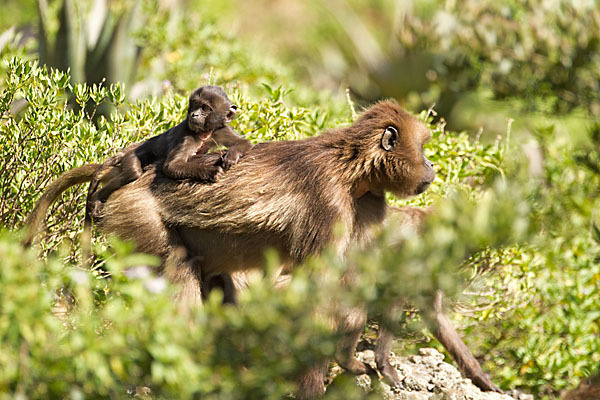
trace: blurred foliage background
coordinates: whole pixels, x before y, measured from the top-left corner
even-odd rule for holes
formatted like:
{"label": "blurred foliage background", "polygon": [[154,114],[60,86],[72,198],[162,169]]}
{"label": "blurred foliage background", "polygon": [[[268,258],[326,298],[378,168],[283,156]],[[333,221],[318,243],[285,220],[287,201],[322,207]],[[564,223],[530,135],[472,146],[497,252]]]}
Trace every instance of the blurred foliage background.
{"label": "blurred foliage background", "polygon": [[[596,0],[419,1],[379,0],[270,0],[215,2],[207,0],[3,0],[0,18],[0,219],[0,349],[0,397],[62,398],[101,397],[119,398],[148,386],[157,397],[280,398],[293,390],[299,370],[334,351],[335,333],[315,315],[315,308],[331,301],[350,305],[365,301],[373,318],[400,296],[408,296],[415,307],[428,308],[433,291],[441,287],[456,300],[452,317],[469,346],[501,389],[518,389],[552,400],[598,370],[600,359],[600,225],[598,218],[600,175],[600,52],[600,6]],[[180,315],[168,299],[173,288],[150,272],[157,260],[133,253],[130,245],[95,236],[96,263],[92,271],[82,267],[78,235],[82,226],[84,187],[70,189],[53,208],[39,249],[23,251],[18,244],[18,229],[43,189],[64,170],[104,159],[128,144],[160,133],[184,119],[187,93],[207,83],[222,85],[241,111],[232,126],[253,141],[305,138],[328,128],[350,124],[360,107],[382,98],[393,97],[431,126],[433,136],[425,155],[436,163],[438,177],[427,193],[410,200],[389,199],[394,205],[437,205],[420,238],[399,236],[398,222],[391,220],[370,249],[356,249],[349,258],[361,277],[353,287],[339,288],[338,279],[346,265],[328,253],[295,272],[290,288],[275,290],[268,279],[253,279],[238,308],[220,306],[218,293],[191,315]],[[398,333],[397,351],[406,353],[432,342],[417,318]],[[327,392],[330,398],[364,398],[352,380],[339,376]],[[310,279],[327,269],[326,279]],[[366,343],[374,333],[367,328]]]}

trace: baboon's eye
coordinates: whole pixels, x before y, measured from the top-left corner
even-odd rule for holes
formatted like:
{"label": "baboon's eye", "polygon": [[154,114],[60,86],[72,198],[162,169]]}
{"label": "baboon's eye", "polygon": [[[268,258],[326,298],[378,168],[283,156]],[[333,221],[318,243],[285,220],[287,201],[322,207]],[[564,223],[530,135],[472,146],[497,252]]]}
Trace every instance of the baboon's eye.
{"label": "baboon's eye", "polygon": [[397,141],[398,137],[398,132],[396,128],[392,126],[388,126],[385,130],[382,136],[381,140],[381,144],[382,148],[386,151],[390,151],[395,145]]}
{"label": "baboon's eye", "polygon": [[212,111],[211,107],[207,104],[202,104],[201,107],[204,112],[208,112]]}

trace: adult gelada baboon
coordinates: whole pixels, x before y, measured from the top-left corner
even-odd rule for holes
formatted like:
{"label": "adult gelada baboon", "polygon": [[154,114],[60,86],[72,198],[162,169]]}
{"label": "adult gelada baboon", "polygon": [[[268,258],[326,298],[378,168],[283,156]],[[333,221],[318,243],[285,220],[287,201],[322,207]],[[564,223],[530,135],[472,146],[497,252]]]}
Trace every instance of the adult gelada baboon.
{"label": "adult gelada baboon", "polygon": [[[198,271],[208,276],[261,267],[263,250],[269,248],[277,249],[285,265],[292,267],[328,245],[335,245],[342,254],[350,243],[360,243],[369,237],[370,229],[383,221],[387,206],[383,195],[387,190],[403,198],[423,192],[434,179],[433,164],[423,156],[423,145],[430,137],[430,132],[425,126],[394,103],[386,101],[367,109],[353,126],[333,130],[307,140],[264,143],[256,146],[219,181],[211,186],[177,182],[164,178],[158,170],[148,174],[132,185],[117,192],[106,204],[101,225],[104,231],[135,240],[141,250],[171,259],[165,272],[170,279],[183,283],[182,302],[193,302],[199,299],[201,282]],[[323,377],[325,366],[321,365],[308,373],[301,382],[300,397],[312,397],[323,392]],[[353,358],[354,345],[351,341],[339,354],[338,363],[354,373],[366,372],[366,367]],[[367,316],[349,312],[349,318],[339,323],[341,331],[354,332],[361,331]],[[196,263],[188,263],[171,250],[182,245],[198,257]],[[174,230],[182,237],[183,243],[171,242]],[[332,230],[342,224],[344,235],[336,236]]]}
{"label": "adult gelada baboon", "polygon": [[[180,300],[185,304],[201,301],[201,279],[263,266],[263,249],[277,249],[286,267],[290,268],[329,245],[336,246],[342,255],[350,244],[362,243],[369,237],[371,229],[383,221],[387,208],[384,195],[387,190],[403,198],[424,192],[434,178],[433,164],[423,156],[423,144],[430,138],[430,132],[423,124],[392,102],[385,101],[368,108],[352,126],[329,131],[317,137],[304,140],[263,143],[255,146],[217,182],[210,184],[171,180],[162,175],[160,165],[150,168],[138,180],[115,191],[104,205],[100,227],[106,233],[112,233],[126,239],[133,239],[139,250],[162,257],[166,277],[181,285]],[[299,393],[300,397],[313,397],[323,392],[324,364],[307,373],[302,380]],[[30,217],[30,232],[37,232],[40,219],[53,199],[45,194]],[[74,171],[69,171],[47,190],[55,195],[65,186],[83,181]],[[355,332],[367,318],[362,317],[340,323],[343,331]],[[364,372],[364,366],[348,355],[341,363],[353,372]],[[343,235],[334,235],[334,226],[342,226]],[[86,165],[77,169],[91,176]],[[196,255],[195,260],[188,260],[187,254]]]}
{"label": "adult gelada baboon", "polygon": [[[195,275],[195,265],[199,263],[205,276],[262,267],[264,248],[277,249],[285,265],[292,266],[329,245],[335,245],[342,254],[351,242],[360,242],[368,237],[370,228],[383,222],[386,209],[385,192],[390,191],[403,198],[423,192],[434,178],[433,164],[423,156],[423,144],[430,138],[430,132],[424,125],[393,102],[383,101],[366,110],[352,126],[329,131],[319,136],[304,140],[261,143],[255,146],[217,182],[208,185],[177,181],[164,177],[159,168],[149,171],[136,181],[113,193],[105,205],[100,226],[102,230],[136,242],[140,250],[164,257],[167,277],[191,286],[187,278]],[[197,256],[195,263],[187,263],[173,248],[183,246]],[[196,301],[200,293],[193,291],[181,296],[183,301]],[[335,226],[342,226],[344,235],[334,235]],[[172,242],[175,231],[184,243]]]}

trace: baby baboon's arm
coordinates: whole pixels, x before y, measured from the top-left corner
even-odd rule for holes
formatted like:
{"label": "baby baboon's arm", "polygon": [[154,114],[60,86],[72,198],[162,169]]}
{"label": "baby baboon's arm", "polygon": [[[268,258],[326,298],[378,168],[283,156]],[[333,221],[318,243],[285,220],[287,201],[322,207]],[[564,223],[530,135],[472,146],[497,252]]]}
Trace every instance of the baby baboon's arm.
{"label": "baby baboon's arm", "polygon": [[193,137],[187,136],[180,143],[170,150],[163,165],[163,173],[167,176],[174,179],[192,179],[211,182],[215,180],[222,171],[222,167],[215,162],[218,157],[212,157],[209,155],[195,156],[198,149],[202,146],[202,142],[198,143]]}
{"label": "baby baboon's arm", "polygon": [[212,136],[213,141],[218,145],[227,147],[228,149],[223,157],[223,168],[226,170],[236,163],[242,155],[252,148],[251,142],[235,132],[231,127],[226,125],[222,128],[214,132]]}

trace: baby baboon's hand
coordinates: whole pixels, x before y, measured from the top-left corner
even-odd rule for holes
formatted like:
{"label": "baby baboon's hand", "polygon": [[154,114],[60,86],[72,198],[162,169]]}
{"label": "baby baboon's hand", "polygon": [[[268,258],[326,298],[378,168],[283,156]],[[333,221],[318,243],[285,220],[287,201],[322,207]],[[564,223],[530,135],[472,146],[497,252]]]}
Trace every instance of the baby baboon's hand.
{"label": "baby baboon's hand", "polygon": [[205,172],[202,177],[199,178],[199,180],[207,182],[212,183],[219,179],[223,175],[224,171],[224,169],[219,165],[212,165],[214,166],[206,167]]}
{"label": "baby baboon's hand", "polygon": [[231,149],[227,151],[223,157],[223,161],[222,164],[224,169],[226,170],[238,162],[242,154],[242,152],[236,149]]}
{"label": "baby baboon's hand", "polygon": [[190,175],[193,179],[204,182],[215,182],[222,174],[224,170],[223,168],[220,154],[214,153],[210,153],[208,154],[196,155],[190,158],[189,160],[192,170]]}

